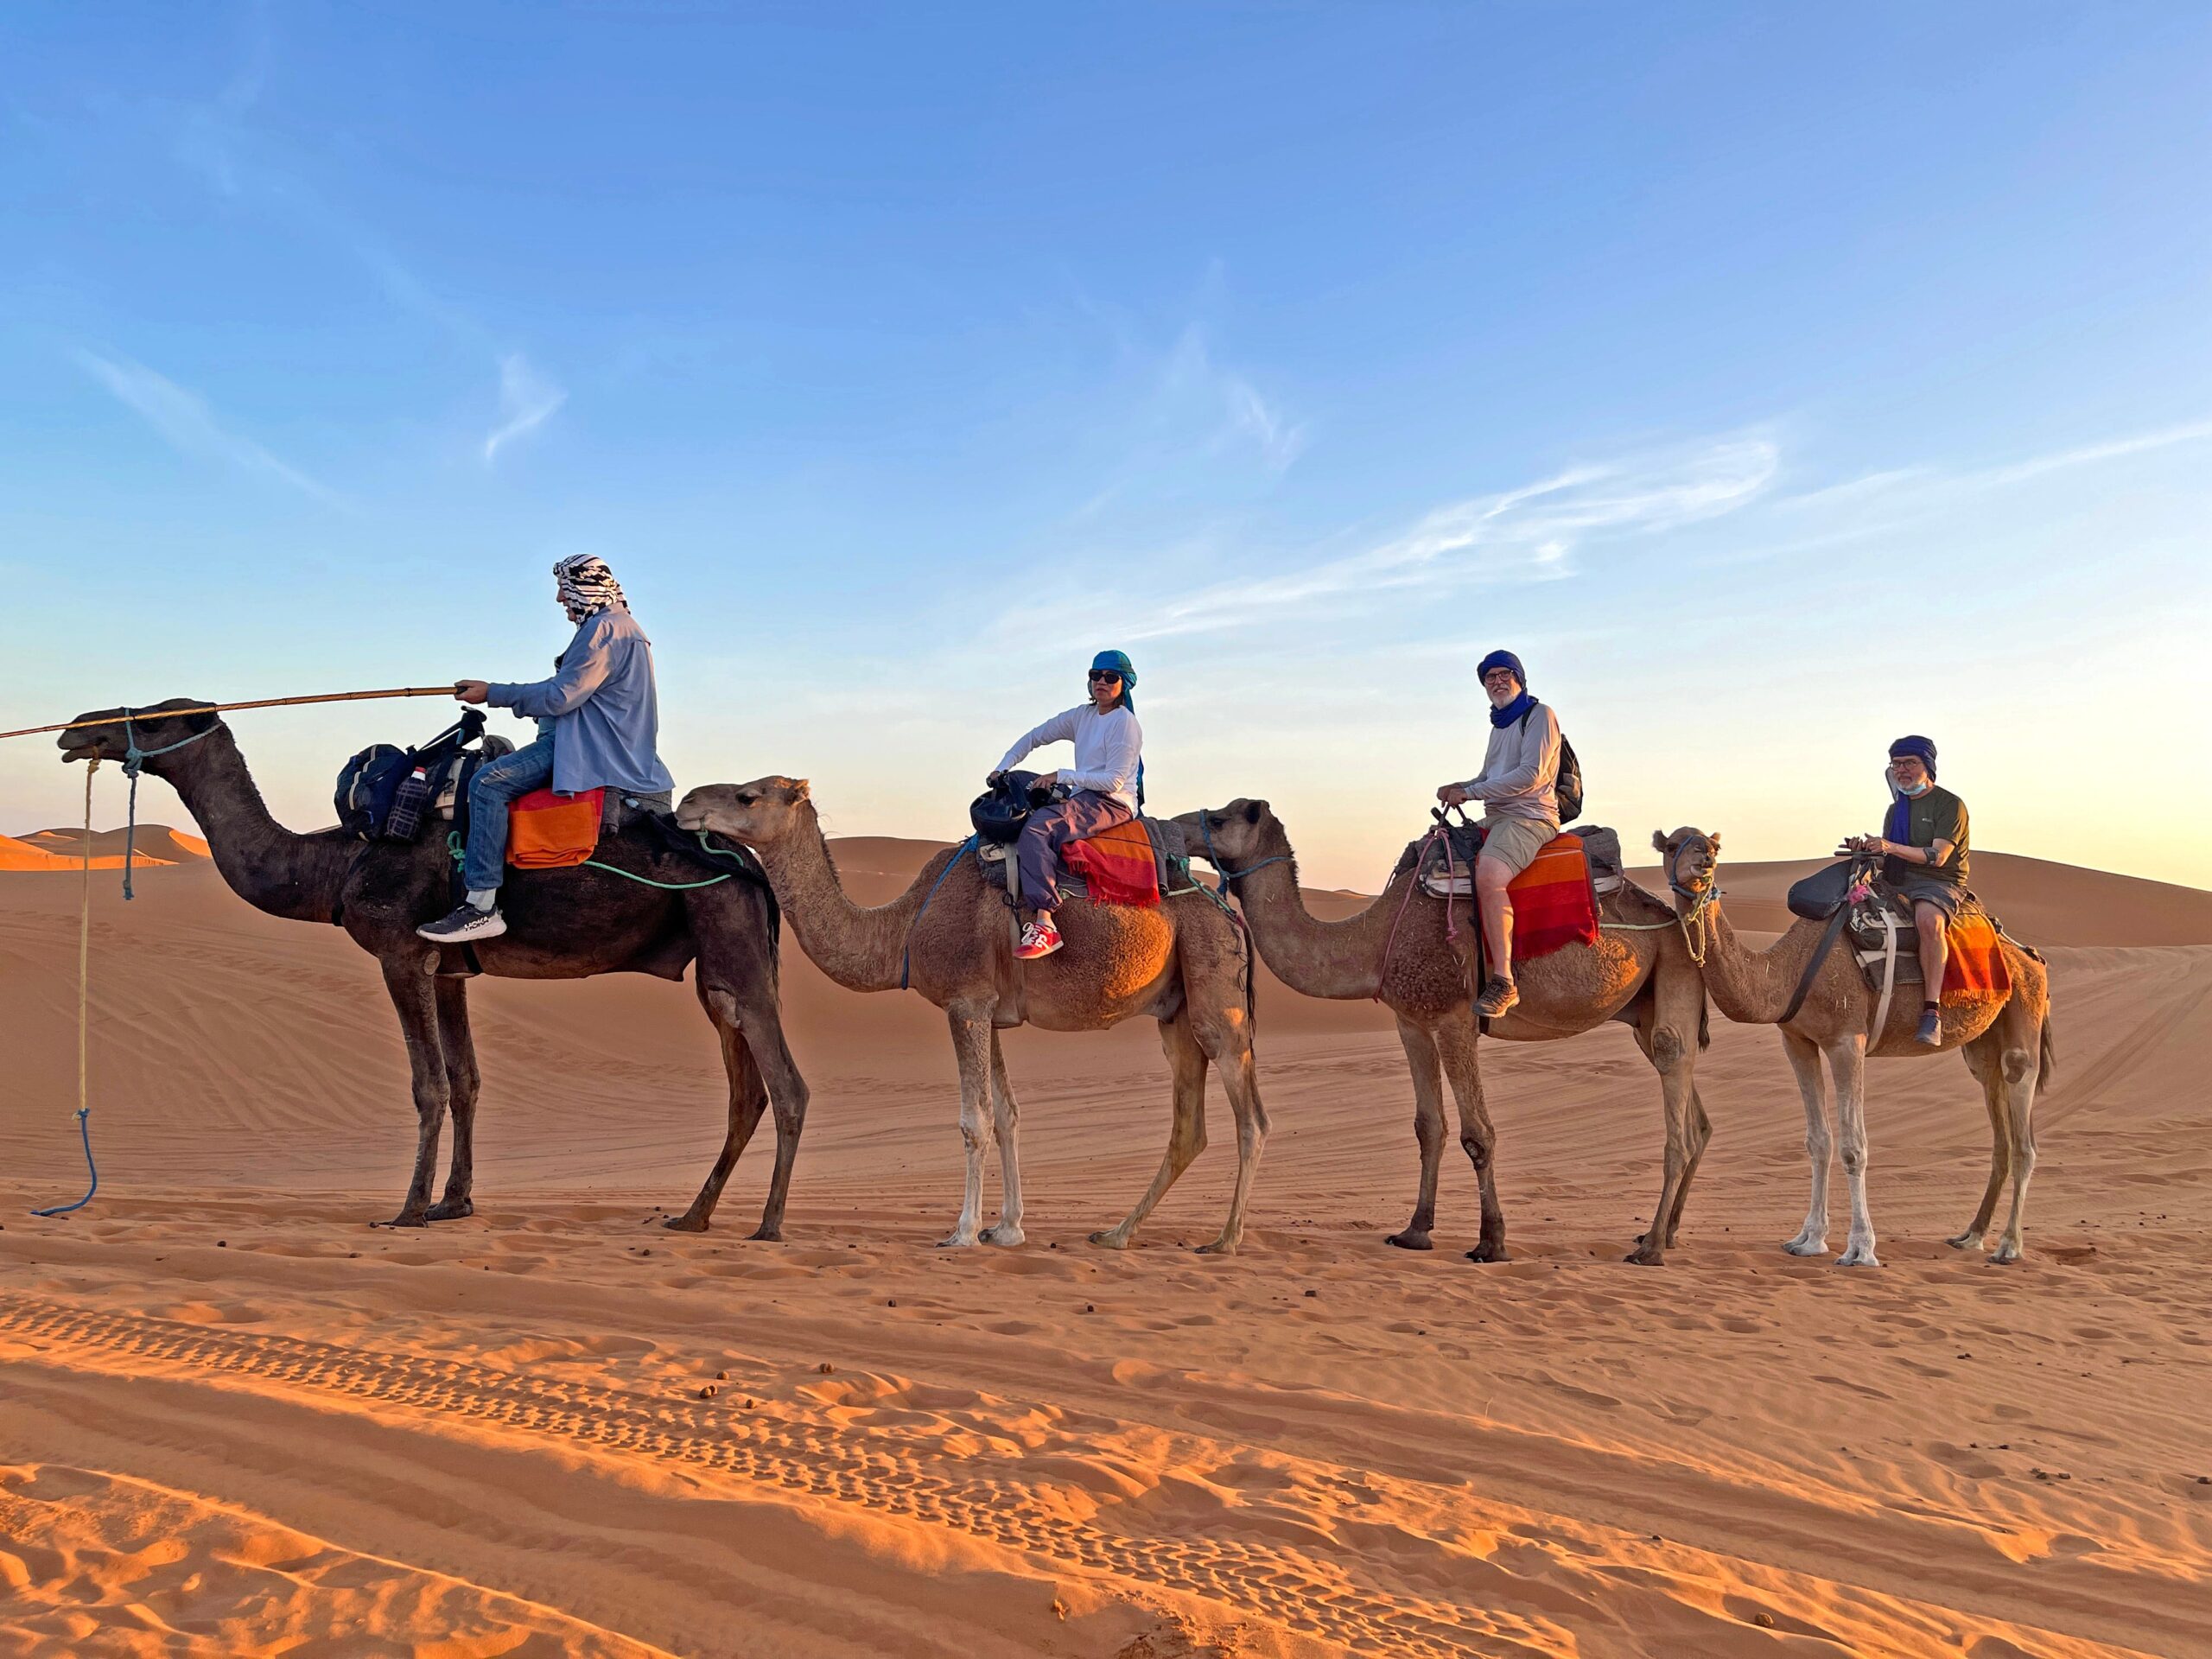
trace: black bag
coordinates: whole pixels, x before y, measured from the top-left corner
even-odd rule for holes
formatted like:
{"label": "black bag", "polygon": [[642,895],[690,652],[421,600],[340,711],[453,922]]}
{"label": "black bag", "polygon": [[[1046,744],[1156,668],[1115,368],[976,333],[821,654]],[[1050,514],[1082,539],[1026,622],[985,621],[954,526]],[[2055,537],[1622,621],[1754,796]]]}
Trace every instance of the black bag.
{"label": "black bag", "polygon": [[971,826],[982,840],[1008,846],[1019,840],[1031,810],[1050,801],[1050,787],[1040,785],[1039,774],[1020,771],[1006,772],[999,784],[974,799],[969,809]]}
{"label": "black bag", "polygon": [[[431,771],[431,798],[436,797],[439,769],[454,761],[482,734],[486,716],[480,710],[471,708],[453,725],[419,747],[404,749],[390,744],[375,744],[353,756],[339,773],[334,798],[341,830],[365,842],[384,837],[396,792],[418,766]],[[415,834],[406,837],[410,842],[420,836],[419,823]]]}
{"label": "black bag", "polygon": [[[1571,823],[1581,815],[1585,798],[1583,777],[1578,757],[1561,729],[1559,763],[1554,784],[1558,810],[1558,821],[1562,826]],[[1533,702],[1517,722],[1523,730],[1535,706]]]}

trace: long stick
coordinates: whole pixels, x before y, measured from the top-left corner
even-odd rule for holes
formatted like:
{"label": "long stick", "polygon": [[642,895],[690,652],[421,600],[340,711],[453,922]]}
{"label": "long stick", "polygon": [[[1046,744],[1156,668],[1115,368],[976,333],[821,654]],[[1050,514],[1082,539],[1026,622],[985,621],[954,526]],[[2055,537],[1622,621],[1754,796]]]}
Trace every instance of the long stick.
{"label": "long stick", "polygon": [[378,690],[264,699],[184,709],[139,709],[130,714],[3,732],[0,732],[0,740],[152,719],[277,707],[355,701],[454,695],[454,686],[451,683],[439,686]]}

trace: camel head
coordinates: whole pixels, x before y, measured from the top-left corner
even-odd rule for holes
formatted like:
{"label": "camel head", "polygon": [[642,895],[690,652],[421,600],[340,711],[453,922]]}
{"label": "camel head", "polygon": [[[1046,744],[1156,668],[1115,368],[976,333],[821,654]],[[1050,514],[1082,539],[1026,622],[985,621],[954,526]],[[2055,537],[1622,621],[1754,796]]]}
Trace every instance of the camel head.
{"label": "camel head", "polygon": [[709,830],[755,848],[771,847],[791,835],[803,821],[812,817],[808,781],[770,775],[742,785],[703,785],[687,792],[675,812],[678,826],[690,830]]}
{"label": "camel head", "polygon": [[1185,830],[1187,848],[1192,855],[1206,858],[1225,876],[1232,878],[1259,862],[1287,853],[1287,838],[1268,801],[1239,798],[1219,809],[1203,809],[1182,814],[1171,820]]}
{"label": "camel head", "polygon": [[1720,838],[1719,832],[1707,833],[1686,826],[1670,833],[1655,831],[1651,842],[1662,856],[1663,871],[1670,888],[1680,898],[1694,900],[1713,892]]}
{"label": "camel head", "polygon": [[[86,726],[58,734],[57,741],[64,763],[93,759],[120,763],[125,760],[133,740],[141,753],[149,753],[187,742],[223,724],[219,716],[211,714],[180,715],[166,711],[208,709],[207,699],[174,698],[151,705],[92,710],[77,716],[75,723],[109,720],[115,723]],[[159,772],[158,762],[149,768]],[[121,717],[131,716],[127,725]]]}

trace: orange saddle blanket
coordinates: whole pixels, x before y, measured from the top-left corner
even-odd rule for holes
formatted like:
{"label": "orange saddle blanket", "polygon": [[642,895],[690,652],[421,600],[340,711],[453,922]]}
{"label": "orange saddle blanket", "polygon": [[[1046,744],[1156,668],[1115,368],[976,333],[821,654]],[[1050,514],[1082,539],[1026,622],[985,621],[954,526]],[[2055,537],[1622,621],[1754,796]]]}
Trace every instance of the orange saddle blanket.
{"label": "orange saddle blanket", "polygon": [[1141,821],[1131,821],[1109,830],[1096,836],[1068,843],[1062,850],[1066,868],[1084,880],[1092,902],[1154,907],[1161,903],[1156,863],[1151,836]]}
{"label": "orange saddle blanket", "polygon": [[1528,868],[1508,885],[1514,913],[1512,953],[1516,963],[1540,958],[1574,942],[1595,945],[1599,937],[1598,912],[1584,842],[1579,836],[1561,834],[1547,844]]}
{"label": "orange saddle blanket", "polygon": [[2005,995],[2012,988],[2010,972],[2000,946],[1999,931],[1988,915],[1970,908],[1948,925],[1946,931],[1947,954],[1941,996]]}
{"label": "orange saddle blanket", "polygon": [[518,869],[550,869],[581,865],[594,855],[601,828],[605,790],[594,789],[573,795],[561,795],[547,788],[525,793],[511,804],[506,863]]}

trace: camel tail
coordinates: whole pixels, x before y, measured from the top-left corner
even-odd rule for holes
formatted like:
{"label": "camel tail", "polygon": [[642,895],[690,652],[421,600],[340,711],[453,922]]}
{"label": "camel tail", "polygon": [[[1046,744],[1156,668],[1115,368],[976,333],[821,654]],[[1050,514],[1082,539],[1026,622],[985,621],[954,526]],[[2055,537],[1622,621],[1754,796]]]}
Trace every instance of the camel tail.
{"label": "camel tail", "polygon": [[1700,1052],[1709,1048],[1711,1041],[1710,1004],[1700,988],[1700,1023],[1697,1043]]}
{"label": "camel tail", "polygon": [[2047,1010],[2040,1026],[2037,1088],[2046,1087],[2055,1071],[2055,1046],[2052,1021]]}

